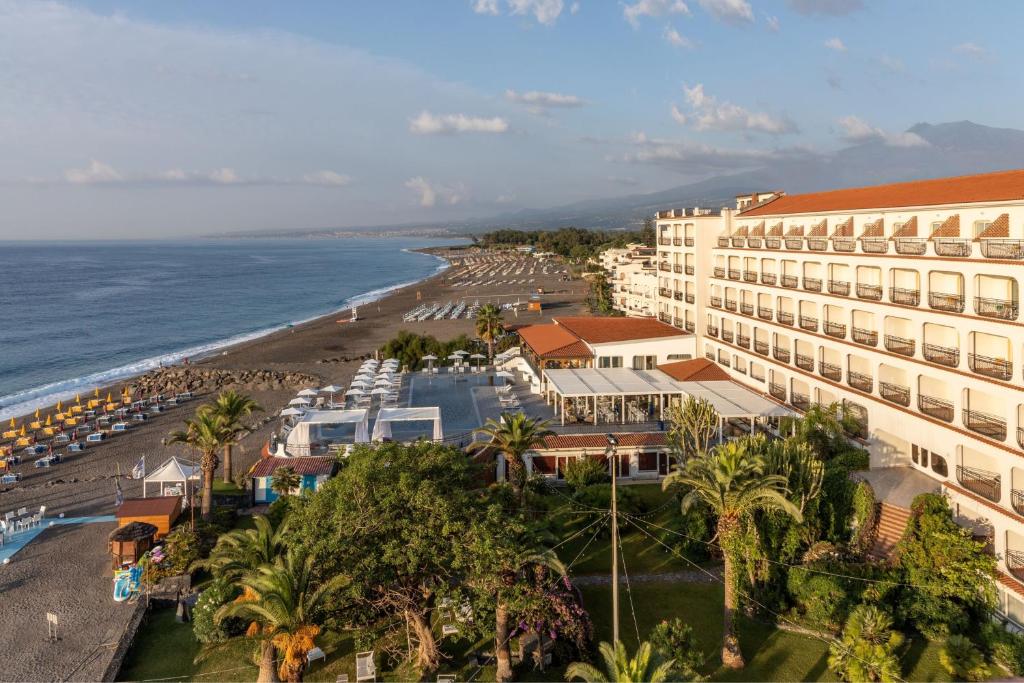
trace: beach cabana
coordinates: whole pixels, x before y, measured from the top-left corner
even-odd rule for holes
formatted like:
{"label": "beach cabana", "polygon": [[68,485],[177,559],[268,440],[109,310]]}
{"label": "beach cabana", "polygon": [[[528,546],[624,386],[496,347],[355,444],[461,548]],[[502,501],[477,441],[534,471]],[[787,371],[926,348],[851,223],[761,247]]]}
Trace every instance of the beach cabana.
{"label": "beach cabana", "polygon": [[159,539],[168,534],[171,527],[182,511],[182,496],[162,496],[151,498],[132,498],[124,500],[114,513],[119,526],[123,527],[134,522],[142,522],[152,525],[156,528],[155,537]]}
{"label": "beach cabana", "polygon": [[299,495],[306,491],[316,491],[333,475],[337,468],[337,462],[333,456],[308,456],[310,457],[293,458],[271,457],[262,459],[253,466],[249,474],[253,481],[252,490],[252,505],[270,503],[279,497],[278,493],[272,490],[273,475],[278,468],[283,467],[291,469],[300,476],[300,485],[289,493],[293,495]]}
{"label": "beach cabana", "polygon": [[145,476],[143,484],[143,496],[148,497],[150,486],[156,486],[157,496],[183,496],[186,502],[188,501],[188,482],[198,482],[201,478],[201,471],[199,467],[177,457],[172,456],[157,468]]}
{"label": "beach cabana", "polygon": [[393,422],[433,421],[432,440],[439,441],[443,439],[443,431],[441,419],[440,408],[436,407],[383,408],[381,408],[375,422],[372,437],[372,441],[379,441],[386,438],[390,438],[392,434],[391,426]]}
{"label": "beach cabana", "polygon": [[132,564],[136,562],[147,552],[153,548],[157,527],[145,522],[135,521],[118,528],[111,532],[108,537],[108,549],[112,557],[112,569],[118,570],[125,564]]}
{"label": "beach cabana", "polygon": [[334,410],[310,411],[298,421],[288,434],[285,446],[287,457],[304,456],[310,455],[314,446],[328,443],[332,440],[323,433],[324,427],[351,425],[355,428],[353,443],[364,443],[369,441],[368,414],[367,409],[353,409],[351,410]]}

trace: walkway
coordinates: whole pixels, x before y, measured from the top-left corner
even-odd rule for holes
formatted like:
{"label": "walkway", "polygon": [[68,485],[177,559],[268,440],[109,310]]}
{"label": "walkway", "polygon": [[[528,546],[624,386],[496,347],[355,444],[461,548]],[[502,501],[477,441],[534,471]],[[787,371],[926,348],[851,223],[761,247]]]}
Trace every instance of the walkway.
{"label": "walkway", "polygon": [[869,470],[852,474],[850,478],[867,480],[874,490],[875,496],[878,501],[903,508],[910,508],[911,503],[918,494],[929,492],[934,493],[940,493],[940,486],[938,482],[922,472],[905,466]]}
{"label": "walkway", "polygon": [[112,515],[105,516],[53,518],[44,519],[45,523],[11,535],[6,538],[4,545],[0,547],[0,564],[9,564],[14,555],[25,547],[49,527],[59,525],[86,524],[104,522],[116,522],[116,517]]}

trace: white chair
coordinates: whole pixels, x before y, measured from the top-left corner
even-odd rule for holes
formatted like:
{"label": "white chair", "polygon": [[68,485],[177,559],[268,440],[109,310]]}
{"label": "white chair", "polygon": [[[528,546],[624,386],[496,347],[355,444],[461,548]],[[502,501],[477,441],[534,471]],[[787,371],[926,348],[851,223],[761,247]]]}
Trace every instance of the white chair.
{"label": "white chair", "polygon": [[374,660],[374,651],[369,651],[356,654],[356,682],[367,681],[376,681],[376,672]]}

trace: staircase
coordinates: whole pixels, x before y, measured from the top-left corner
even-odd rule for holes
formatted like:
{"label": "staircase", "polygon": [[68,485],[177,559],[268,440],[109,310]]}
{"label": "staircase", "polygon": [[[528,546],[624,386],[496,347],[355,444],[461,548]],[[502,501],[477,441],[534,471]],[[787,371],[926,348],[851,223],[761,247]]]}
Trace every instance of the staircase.
{"label": "staircase", "polygon": [[909,509],[881,502],[874,543],[868,554],[871,558],[881,561],[889,559],[895,546],[902,537],[911,513]]}

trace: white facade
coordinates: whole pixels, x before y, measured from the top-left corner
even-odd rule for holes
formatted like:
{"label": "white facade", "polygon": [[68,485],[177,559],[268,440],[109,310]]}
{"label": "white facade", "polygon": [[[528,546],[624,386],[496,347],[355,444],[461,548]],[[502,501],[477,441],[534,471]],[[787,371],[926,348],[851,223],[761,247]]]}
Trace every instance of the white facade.
{"label": "white facade", "polygon": [[[752,216],[731,209],[714,216],[665,211],[657,217],[658,318],[698,335],[698,352],[722,364],[734,378],[801,409],[813,403],[839,402],[864,421],[864,444],[871,454],[871,467],[910,466],[936,480],[948,495],[962,523],[991,538],[1002,572],[1024,577],[1024,320],[1020,313],[1020,286],[1024,270],[1024,200],[793,214],[770,214],[774,192],[737,198]],[[1024,620],[1024,606],[1013,593],[1003,593],[1004,611]]]}
{"label": "white facade", "polygon": [[657,292],[657,274],[653,262],[655,250],[643,245],[632,244],[625,248],[615,248],[606,250],[599,255],[598,262],[605,272],[612,289],[614,308],[628,316],[641,317],[652,317],[656,314]]}

